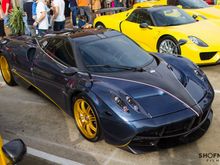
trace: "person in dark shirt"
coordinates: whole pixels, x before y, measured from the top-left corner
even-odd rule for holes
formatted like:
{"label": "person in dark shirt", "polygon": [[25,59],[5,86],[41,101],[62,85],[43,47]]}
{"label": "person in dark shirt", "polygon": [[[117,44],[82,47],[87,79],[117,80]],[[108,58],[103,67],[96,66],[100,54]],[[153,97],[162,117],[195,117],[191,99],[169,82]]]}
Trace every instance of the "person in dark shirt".
{"label": "person in dark shirt", "polygon": [[4,25],[4,15],[1,4],[1,0],[0,3],[0,40],[5,36]]}
{"label": "person in dark shirt", "polygon": [[71,12],[72,14],[72,21],[73,27],[76,27],[77,26],[76,17],[77,19],[78,9],[76,0],[69,0]]}
{"label": "person in dark shirt", "polygon": [[31,36],[35,36],[36,34],[35,35],[35,30],[33,26],[34,21],[32,13],[32,8],[33,2],[25,2],[23,6],[23,9],[27,16],[27,20],[28,26],[30,30],[31,34]]}

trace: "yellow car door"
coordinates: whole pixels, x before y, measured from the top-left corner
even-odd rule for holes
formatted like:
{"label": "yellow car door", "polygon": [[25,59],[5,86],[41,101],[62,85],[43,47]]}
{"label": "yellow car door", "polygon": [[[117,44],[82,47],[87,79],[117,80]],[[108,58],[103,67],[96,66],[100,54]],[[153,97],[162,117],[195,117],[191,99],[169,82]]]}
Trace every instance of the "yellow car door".
{"label": "yellow car door", "polygon": [[128,17],[127,19],[122,22],[121,21],[120,28],[121,32],[128,36],[135,41],[146,50],[155,52],[157,51],[156,44],[157,46],[157,41],[159,36],[159,32],[156,28],[152,26],[153,24],[152,20],[147,10],[139,8],[140,9],[135,9]]}

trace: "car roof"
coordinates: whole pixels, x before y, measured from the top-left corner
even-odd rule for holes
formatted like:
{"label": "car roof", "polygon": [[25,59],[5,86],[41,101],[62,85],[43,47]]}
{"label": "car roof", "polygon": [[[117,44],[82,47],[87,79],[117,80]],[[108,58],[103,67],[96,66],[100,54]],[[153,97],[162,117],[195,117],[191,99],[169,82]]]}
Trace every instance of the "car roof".
{"label": "car roof", "polygon": [[118,36],[122,35],[121,33],[110,29],[73,29],[75,30],[71,29],[72,30],[68,29],[70,30],[65,30],[61,32],[49,34],[45,35],[48,37],[65,37],[70,39],[71,41],[79,43],[84,43],[93,41],[102,39],[109,38],[116,36]]}
{"label": "car roof", "polygon": [[152,7],[139,7],[136,9],[145,9],[149,11],[150,12],[163,10],[161,9],[170,9],[175,8],[180,9],[178,7],[174,6],[159,5],[158,5],[156,5]]}

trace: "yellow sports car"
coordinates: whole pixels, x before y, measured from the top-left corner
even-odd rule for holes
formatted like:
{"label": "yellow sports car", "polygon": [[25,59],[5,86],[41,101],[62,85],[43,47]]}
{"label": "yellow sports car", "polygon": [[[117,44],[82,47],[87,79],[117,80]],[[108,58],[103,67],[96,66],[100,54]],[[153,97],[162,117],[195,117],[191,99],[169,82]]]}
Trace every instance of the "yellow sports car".
{"label": "yellow sports car", "polygon": [[204,19],[220,19],[220,6],[218,5],[209,6],[205,1],[201,0],[151,0],[143,2],[134,4],[135,9],[136,8],[141,7],[151,7],[157,5],[166,5],[177,6],[181,8],[190,15],[193,16],[197,16],[199,20]]}
{"label": "yellow sports car", "polygon": [[3,141],[0,135],[0,165],[10,165],[15,164],[21,160],[26,152],[26,146],[23,141],[19,139],[13,140],[8,143],[4,145],[3,146]]}
{"label": "yellow sports car", "polygon": [[125,34],[138,43],[143,48],[148,51],[164,53],[176,54],[180,54],[185,57],[200,65],[217,63],[220,59],[220,37],[216,37],[217,34],[219,34],[220,26],[213,22],[206,20],[196,21],[189,15],[182,10],[174,6],[157,6],[150,8],[134,8],[127,11],[112,15],[108,16],[102,16],[95,18],[93,26],[96,27],[103,27],[113,29],[121,32]]}

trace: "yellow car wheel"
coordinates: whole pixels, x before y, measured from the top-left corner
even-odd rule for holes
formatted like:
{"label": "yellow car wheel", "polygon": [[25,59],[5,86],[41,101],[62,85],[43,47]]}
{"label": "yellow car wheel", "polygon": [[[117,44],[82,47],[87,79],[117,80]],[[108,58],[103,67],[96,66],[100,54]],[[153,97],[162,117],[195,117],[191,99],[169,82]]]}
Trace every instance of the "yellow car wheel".
{"label": "yellow car wheel", "polygon": [[2,75],[3,78],[6,83],[10,86],[15,86],[16,84],[13,77],[12,73],[10,69],[10,65],[9,65],[8,61],[5,56],[1,55],[0,56],[0,67]]}
{"label": "yellow car wheel", "polygon": [[177,54],[181,54],[181,52],[180,48],[178,44],[178,42],[174,37],[170,36],[165,36],[161,38],[160,38],[158,42],[157,47],[159,53]]}
{"label": "yellow car wheel", "polygon": [[97,112],[94,105],[93,106],[92,102],[87,99],[84,95],[77,96],[74,102],[73,107],[74,116],[77,127],[82,135],[83,136],[88,140],[94,142],[98,141],[101,137],[101,132],[100,123]]}

